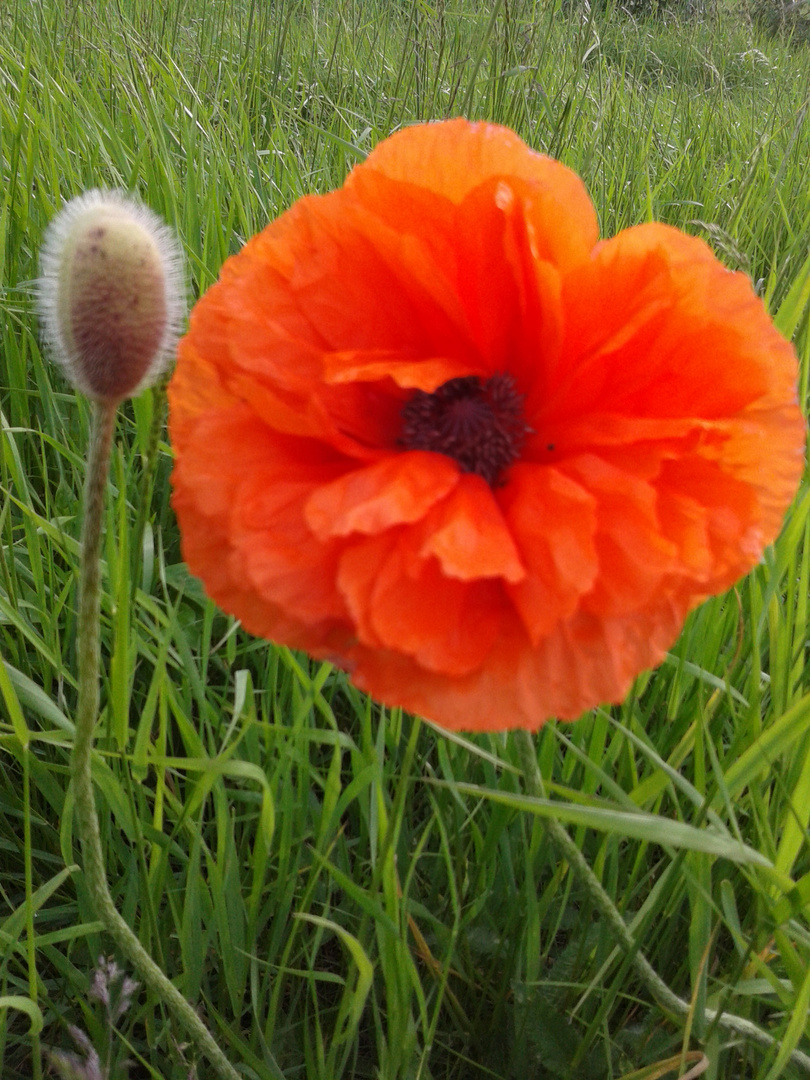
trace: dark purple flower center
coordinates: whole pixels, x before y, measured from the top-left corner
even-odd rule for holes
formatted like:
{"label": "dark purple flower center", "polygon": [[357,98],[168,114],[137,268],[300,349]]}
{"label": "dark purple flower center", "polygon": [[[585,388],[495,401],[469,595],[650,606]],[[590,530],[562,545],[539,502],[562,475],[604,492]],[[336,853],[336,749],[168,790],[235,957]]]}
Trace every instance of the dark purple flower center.
{"label": "dark purple flower center", "polygon": [[518,392],[513,377],[506,373],[496,373],[483,383],[477,376],[453,378],[431,393],[417,390],[402,409],[403,426],[399,441],[407,450],[425,450],[444,454],[454,459],[463,471],[478,474],[493,488],[503,483],[503,473],[519,456],[526,438],[532,429],[525,422],[523,411],[523,395]]}

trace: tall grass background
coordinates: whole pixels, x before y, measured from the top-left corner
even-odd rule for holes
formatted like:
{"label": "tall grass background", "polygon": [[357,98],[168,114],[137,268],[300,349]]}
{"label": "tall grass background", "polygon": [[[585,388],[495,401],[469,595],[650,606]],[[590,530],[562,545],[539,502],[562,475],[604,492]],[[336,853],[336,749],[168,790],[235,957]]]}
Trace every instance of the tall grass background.
{"label": "tall grass background", "polygon": [[[111,885],[121,911],[249,1080],[651,1078],[703,1068],[706,1078],[769,1080],[806,1075],[789,1055],[810,1049],[810,677],[807,673],[810,495],[804,486],[776,545],[747,580],[694,613],[663,666],[641,678],[623,706],[543,728],[536,743],[551,803],[524,798],[517,751],[508,735],[460,737],[367,701],[336,670],[248,636],[212,605],[183,566],[172,508],[161,393],[152,391],[126,407],[119,420],[107,511],[103,607],[104,708],[93,767]],[[728,266],[748,272],[800,354],[802,400],[808,399],[809,53],[800,43],[763,37],[738,6],[697,21],[554,3],[384,0],[166,0],[6,0],[0,9],[0,359],[0,1077],[39,1077],[42,1048],[70,1046],[68,1024],[86,1030],[116,1077],[182,1079],[209,1076],[157,1002],[141,991],[113,1032],[87,991],[98,958],[110,952],[83,886],[67,771],[75,700],[75,576],[88,412],[41,353],[31,293],[43,227],[66,198],[95,185],[132,189],[177,229],[187,255],[191,298],[212,283],[227,255],[302,194],[334,188],[378,140],[402,124],[460,114],[503,122],[583,175],[605,234],[654,217],[706,238]],[[674,990],[695,1005],[685,1021],[653,1001],[542,827],[548,813],[562,821],[632,928],[639,949]],[[776,1040],[769,1050],[704,1022],[705,1005],[752,1018]]]}

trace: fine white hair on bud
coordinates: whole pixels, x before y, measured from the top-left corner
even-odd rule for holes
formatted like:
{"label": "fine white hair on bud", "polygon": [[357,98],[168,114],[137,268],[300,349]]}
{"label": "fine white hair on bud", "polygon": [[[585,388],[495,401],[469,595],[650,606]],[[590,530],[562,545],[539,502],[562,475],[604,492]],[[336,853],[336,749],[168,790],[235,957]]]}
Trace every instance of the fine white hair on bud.
{"label": "fine white hair on bud", "polygon": [[182,258],[176,236],[152,211],[117,191],[93,190],[68,202],[48,226],[41,249],[41,272],[37,292],[43,335],[49,349],[75,387],[94,401],[114,403],[135,395],[155,381],[170,363],[185,311]]}

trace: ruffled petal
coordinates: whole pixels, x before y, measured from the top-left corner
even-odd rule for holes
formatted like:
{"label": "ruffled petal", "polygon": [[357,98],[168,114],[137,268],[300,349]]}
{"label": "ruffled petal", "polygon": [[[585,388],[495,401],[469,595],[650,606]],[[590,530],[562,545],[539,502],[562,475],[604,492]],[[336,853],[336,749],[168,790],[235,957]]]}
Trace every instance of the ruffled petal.
{"label": "ruffled petal", "polygon": [[572,270],[563,287],[566,333],[553,389],[553,411],[558,419],[571,418],[581,423],[589,415],[614,414],[661,419],[688,417],[711,420],[728,416],[761,399],[774,379],[784,382],[784,373],[796,370],[791,348],[777,333],[745,275],[726,271],[703,242],[662,225],[649,224],[630,229],[597,246],[590,261]]}
{"label": "ruffled petal", "polygon": [[657,492],[652,484],[612,465],[597,456],[585,455],[565,463],[565,472],[592,496],[597,507],[594,539],[599,571],[582,603],[583,610],[606,617],[624,616],[645,606],[659,589],[667,574],[675,568],[678,550],[672,539],[663,534],[657,514]]}
{"label": "ruffled petal", "polygon": [[336,549],[317,544],[303,522],[302,493],[311,489],[314,476],[322,478],[330,467],[324,457],[278,445],[244,405],[200,416],[195,424],[184,431],[185,454],[175,467],[173,505],[180,520],[187,524],[182,535],[183,554],[191,572],[202,578],[211,597],[227,609],[233,608],[251,632],[285,641],[297,648],[316,648],[338,631],[336,638],[345,643],[352,635],[345,605],[335,585]]}
{"label": "ruffled petal", "polygon": [[[371,187],[377,173],[400,184],[423,188],[458,205],[475,187],[497,178],[513,178],[533,186],[542,209],[540,235],[559,234],[562,248],[574,243],[587,253],[598,240],[598,224],[592,203],[582,182],[577,175],[555,160],[529,149],[512,131],[494,124],[469,122],[459,119],[438,124],[420,125],[404,129],[377,146],[364,163],[356,168],[347,180],[346,187],[349,191],[359,190],[364,201],[375,202]],[[377,200],[386,205],[397,221],[408,220],[387,197]]]}
{"label": "ruffled petal", "polygon": [[394,526],[420,520],[434,504],[441,500],[459,483],[458,467],[449,458],[425,452],[409,452],[387,458],[372,466],[345,473],[330,484],[319,487],[308,497],[304,513],[309,527],[320,540],[357,533],[374,534]]}
{"label": "ruffled petal", "polygon": [[491,581],[463,582],[447,577],[434,559],[415,560],[405,544],[399,543],[381,565],[371,594],[369,615],[376,637],[384,648],[395,649],[414,658],[426,671],[439,672],[451,679],[469,673],[483,664],[497,636],[503,609],[500,585]]}
{"label": "ruffled petal", "polygon": [[352,679],[359,687],[386,704],[397,705],[448,727],[463,730],[498,731],[510,726],[536,730],[552,717],[572,721],[599,702],[619,702],[626,696],[638,672],[661,662],[682,626],[685,609],[667,602],[652,610],[635,612],[632,616],[606,619],[580,614],[558,625],[557,631],[531,646],[516,618],[503,617],[485,664],[467,674],[450,679],[425,669],[416,659],[393,649],[367,648],[361,644],[351,650]]}
{"label": "ruffled petal", "polygon": [[511,470],[509,483],[497,494],[527,573],[522,580],[511,585],[508,592],[534,646],[562,620],[570,616],[577,608],[583,595],[591,589],[599,569],[595,542],[597,501],[594,495],[554,468],[519,464]]}
{"label": "ruffled petal", "polygon": [[430,393],[451,379],[471,375],[469,363],[448,357],[428,357],[420,358],[404,357],[401,350],[353,350],[327,353],[324,358],[324,376],[327,382],[337,384],[391,380],[399,387],[408,390],[419,389]]}
{"label": "ruffled petal", "polygon": [[420,556],[435,556],[445,576],[463,581],[472,581],[484,578],[500,578],[513,584],[525,578],[526,572],[508,525],[488,484],[476,475],[464,474],[447,497],[435,506],[425,519],[422,530],[426,537],[420,548]]}

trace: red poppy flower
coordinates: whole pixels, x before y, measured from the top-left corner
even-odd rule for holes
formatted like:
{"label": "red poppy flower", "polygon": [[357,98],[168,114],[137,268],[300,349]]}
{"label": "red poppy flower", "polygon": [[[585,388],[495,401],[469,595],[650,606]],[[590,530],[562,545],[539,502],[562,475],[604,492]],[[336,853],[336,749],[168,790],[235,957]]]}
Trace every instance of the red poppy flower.
{"label": "red poppy flower", "polygon": [[549,716],[572,718],[599,702],[621,700],[638,672],[661,661],[691,608],[750,569],[775,537],[803,470],[804,425],[796,401],[796,363],[792,349],[771,324],[747,277],[724,270],[705,244],[660,224],[641,225],[600,243],[593,207],[579,178],[500,127],[457,120],[402,130],[379,146],[336,193],[303,198],[232,257],[194,310],[170,389],[174,497],[187,563],[217,602],[252,632],[340,664],[363,691],[457,729],[537,728]]}

